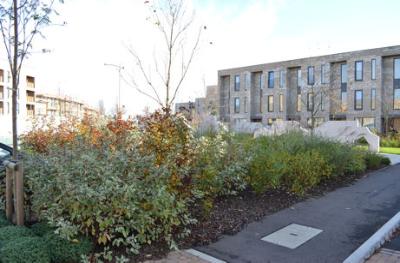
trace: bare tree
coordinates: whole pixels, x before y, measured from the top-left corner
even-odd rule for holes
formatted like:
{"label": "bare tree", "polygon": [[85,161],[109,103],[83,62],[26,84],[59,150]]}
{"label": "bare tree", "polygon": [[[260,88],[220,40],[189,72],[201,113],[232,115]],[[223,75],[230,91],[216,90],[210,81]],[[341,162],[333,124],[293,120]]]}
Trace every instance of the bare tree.
{"label": "bare tree", "polygon": [[[202,32],[207,28],[204,26],[200,26],[196,29],[194,23],[194,13],[188,13],[188,8],[185,4],[185,0],[155,0],[152,4],[148,1],[144,1],[149,7],[151,14],[148,20],[152,22],[157,28],[163,40],[162,56],[153,55],[154,60],[152,69],[147,70],[148,66],[133,48],[128,48],[128,50],[133,57],[139,71],[145,82],[145,86],[141,87],[136,78],[132,75],[127,83],[135,88],[137,91],[155,101],[159,106],[169,111],[186,78],[190,67],[196,54],[199,49]],[[152,70],[158,78],[152,79]],[[190,33],[194,33],[193,39],[189,40]]]}
{"label": "bare tree", "polygon": [[[41,31],[43,27],[50,24],[50,15],[55,12],[53,6],[56,0],[2,0],[0,4],[0,29],[12,76],[12,122],[13,144],[13,159],[18,161],[18,142],[17,119],[17,95],[20,78],[20,72],[25,60],[28,56],[32,47],[32,43],[37,35],[43,36]],[[62,3],[64,0],[57,0]]]}
{"label": "bare tree", "polygon": [[311,134],[314,134],[314,130],[318,124],[316,119],[320,118],[320,113],[324,111],[325,110],[326,98],[329,98],[330,94],[330,90],[328,87],[312,85],[306,89],[307,92],[305,98],[303,95],[302,98],[302,103],[305,107],[309,115],[309,120],[308,126],[311,130]]}

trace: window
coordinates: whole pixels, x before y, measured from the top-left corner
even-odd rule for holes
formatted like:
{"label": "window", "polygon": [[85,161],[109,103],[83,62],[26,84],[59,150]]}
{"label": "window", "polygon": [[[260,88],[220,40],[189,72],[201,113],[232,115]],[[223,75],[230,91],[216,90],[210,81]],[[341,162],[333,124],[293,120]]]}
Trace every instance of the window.
{"label": "window", "polygon": [[250,89],[251,83],[251,77],[250,73],[246,73],[245,76],[245,89],[246,91],[249,87]]}
{"label": "window", "polygon": [[240,75],[235,75],[234,90],[236,91],[240,91]]}
{"label": "window", "polygon": [[284,96],[285,95],[281,94],[279,96],[279,111],[282,112],[283,112],[284,108]]}
{"label": "window", "polygon": [[372,59],[371,62],[371,79],[374,80],[376,79],[376,59]]}
{"label": "window", "polygon": [[347,91],[342,91],[341,94],[341,112],[343,112],[347,111],[348,107],[347,98]]}
{"label": "window", "polygon": [[280,88],[284,88],[285,84],[285,73],[284,71],[280,71]]}
{"label": "window", "polygon": [[268,72],[268,88],[274,88],[274,73],[275,72],[272,71]]}
{"label": "window", "polygon": [[314,111],[314,94],[313,92],[309,92],[307,95],[307,110],[310,111]]}
{"label": "window", "polygon": [[323,96],[324,95],[320,94],[320,110],[322,111],[326,110],[324,108],[323,100]]}
{"label": "window", "polygon": [[301,98],[301,94],[299,94],[301,93],[297,94],[297,112],[300,112],[301,110],[301,105],[302,103]]}
{"label": "window", "polygon": [[309,66],[308,69],[308,85],[314,85],[315,80],[314,75],[314,68],[313,66]]}
{"label": "window", "polygon": [[327,81],[327,66],[328,65],[325,64],[321,65],[321,84],[325,84],[329,83]]}
{"label": "window", "polygon": [[301,69],[298,69],[297,72],[297,87],[301,87],[301,78],[302,80],[301,75]]}
{"label": "window", "polygon": [[363,127],[367,127],[371,129],[371,128],[375,128],[376,127],[375,122],[375,118],[362,118],[362,125]]}
{"label": "window", "polygon": [[400,110],[400,89],[394,89],[394,110]]}
{"label": "window", "polygon": [[362,81],[363,79],[363,61],[356,61],[355,64],[355,80],[358,81]]}
{"label": "window", "polygon": [[269,95],[268,98],[268,112],[273,112],[274,110],[274,97],[273,95]]}
{"label": "window", "polygon": [[347,75],[347,64],[342,64],[341,67],[341,83],[347,83],[348,76]]}
{"label": "window", "polygon": [[395,60],[394,58],[394,79],[399,80],[400,78],[400,58],[396,58]]}
{"label": "window", "polygon": [[234,112],[236,113],[240,113],[240,98],[236,97],[235,99],[234,97]]}
{"label": "window", "polygon": [[354,109],[357,110],[362,110],[363,108],[363,91],[361,90],[355,90],[354,103]]}
{"label": "window", "polygon": [[375,110],[376,108],[376,89],[374,88],[372,89],[371,90],[371,110]]}

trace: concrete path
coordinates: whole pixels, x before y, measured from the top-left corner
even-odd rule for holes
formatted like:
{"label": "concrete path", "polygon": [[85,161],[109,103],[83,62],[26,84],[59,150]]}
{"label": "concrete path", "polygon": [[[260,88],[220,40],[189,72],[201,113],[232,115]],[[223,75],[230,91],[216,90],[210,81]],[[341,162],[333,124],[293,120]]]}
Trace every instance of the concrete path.
{"label": "concrete path", "polygon": [[[227,262],[265,263],[270,262],[314,262],[341,262],[347,257],[394,215],[400,210],[400,165],[396,165],[371,173],[365,178],[361,179],[353,185],[339,189],[322,197],[308,200],[297,204],[292,207],[266,217],[261,221],[250,224],[239,233],[233,236],[226,236],[217,242],[208,246],[195,248],[200,251]],[[291,249],[263,241],[261,238],[293,223],[320,229],[324,231],[295,249]]]}
{"label": "concrete path", "polygon": [[381,154],[387,157],[391,160],[391,165],[395,165],[400,163],[400,155],[394,154],[389,154],[383,153],[385,154]]}

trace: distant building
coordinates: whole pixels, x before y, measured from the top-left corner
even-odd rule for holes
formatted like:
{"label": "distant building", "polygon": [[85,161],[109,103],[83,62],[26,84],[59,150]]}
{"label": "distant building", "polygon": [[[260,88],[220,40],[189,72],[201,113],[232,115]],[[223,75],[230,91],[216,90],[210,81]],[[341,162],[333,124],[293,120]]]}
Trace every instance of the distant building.
{"label": "distant building", "polygon": [[[24,71],[20,73],[19,89],[17,92],[17,104],[18,132],[20,133],[25,131],[30,127],[27,123],[27,120],[34,116],[36,111],[36,90],[35,79],[34,74]],[[10,143],[12,136],[12,76],[10,71],[8,70],[9,66],[5,63],[0,63],[0,141],[3,142]]]}
{"label": "distant building", "polygon": [[45,94],[38,94],[36,97],[36,105],[37,109],[36,114],[37,117],[51,117],[60,118],[73,117],[82,118],[86,114],[93,115],[97,115],[99,114],[98,110],[90,107],[83,102],[64,96],[60,96]]}
{"label": "distant building", "polygon": [[[303,126],[307,126],[312,118],[319,123],[330,120],[357,120],[364,126],[372,127],[381,132],[388,129],[400,131],[400,46],[387,47],[350,52],[249,66],[222,70],[218,71],[219,101],[219,117],[221,121],[233,124],[241,122],[261,122],[265,124],[271,124],[277,120],[298,120]],[[320,110],[314,116],[315,109]]]}
{"label": "distant building", "polygon": [[176,103],[175,106],[175,112],[179,112],[185,115],[188,120],[192,120],[195,115],[218,115],[218,102],[219,98],[218,93],[218,86],[208,86],[206,92],[206,97],[196,98],[194,102],[190,102]]}

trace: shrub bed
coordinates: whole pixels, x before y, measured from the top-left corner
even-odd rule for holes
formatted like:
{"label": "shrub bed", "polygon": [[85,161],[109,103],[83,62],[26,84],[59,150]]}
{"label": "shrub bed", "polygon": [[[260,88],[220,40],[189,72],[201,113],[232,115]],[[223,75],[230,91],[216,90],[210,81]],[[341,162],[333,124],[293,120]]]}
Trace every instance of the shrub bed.
{"label": "shrub bed", "polygon": [[[87,117],[79,122],[74,121],[66,122],[57,127],[36,128],[23,137],[27,203],[29,211],[50,224],[50,229],[45,225],[33,225],[31,231],[49,241],[50,251],[49,256],[53,261],[66,262],[77,260],[79,253],[86,253],[93,248],[91,258],[100,258],[107,261],[123,260],[125,256],[137,255],[143,246],[155,244],[166,244],[170,248],[176,248],[176,241],[188,236],[192,227],[200,220],[209,216],[216,199],[249,191],[261,194],[267,191],[284,189],[300,197],[323,182],[340,177],[362,173],[367,169],[377,169],[388,162],[375,154],[359,150],[352,146],[298,133],[291,133],[278,136],[256,138],[242,135],[236,136],[223,129],[218,132],[210,132],[204,136],[197,136],[182,116],[165,111],[151,114],[135,120],[124,120],[119,116],[111,120],[95,120]],[[69,258],[64,255],[67,250],[74,251]],[[80,241],[79,236],[87,236],[86,241]],[[54,237],[54,230],[60,235]],[[69,243],[66,239],[79,243]],[[91,247],[88,240],[94,243]]]}

